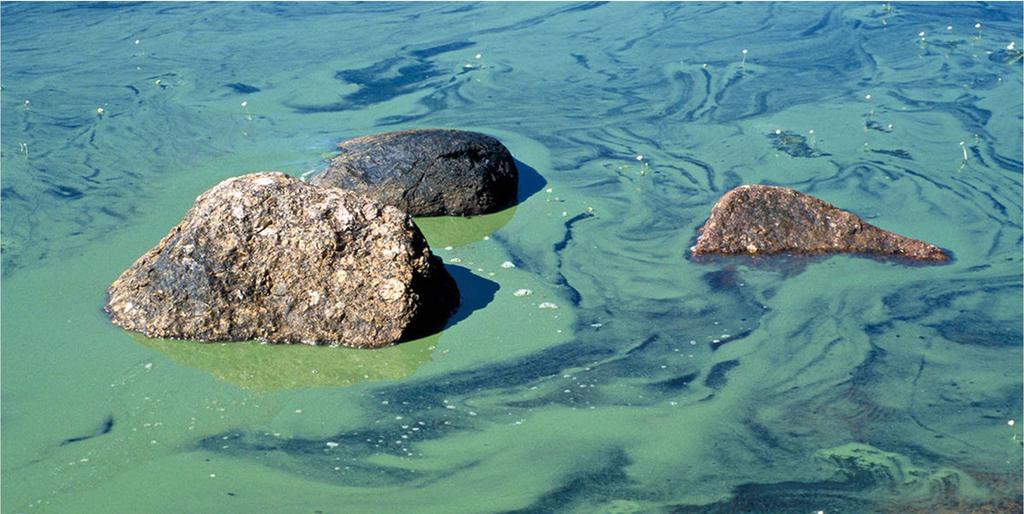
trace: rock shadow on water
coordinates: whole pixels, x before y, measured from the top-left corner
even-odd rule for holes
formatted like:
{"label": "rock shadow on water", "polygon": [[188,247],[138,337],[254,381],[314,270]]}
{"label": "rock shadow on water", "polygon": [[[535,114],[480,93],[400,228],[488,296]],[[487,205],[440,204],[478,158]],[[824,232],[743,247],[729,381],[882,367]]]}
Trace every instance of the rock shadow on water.
{"label": "rock shadow on water", "polygon": [[446,264],[446,269],[456,282],[460,291],[461,301],[459,309],[450,317],[445,330],[452,327],[466,319],[474,312],[483,309],[493,301],[500,287],[497,283],[474,274],[467,268],[461,266]]}
{"label": "rock shadow on water", "polygon": [[515,158],[519,178],[516,203],[508,208],[493,213],[470,216],[436,216],[415,218],[416,223],[432,248],[458,247],[467,245],[480,240],[503,228],[514,216],[517,206],[544,189],[548,182],[535,169]]}
{"label": "rock shadow on water", "polygon": [[523,162],[518,159],[514,159],[514,161],[519,173],[519,180],[517,198],[517,203],[522,203],[537,193],[543,190],[548,183],[541,174],[534,168]]}

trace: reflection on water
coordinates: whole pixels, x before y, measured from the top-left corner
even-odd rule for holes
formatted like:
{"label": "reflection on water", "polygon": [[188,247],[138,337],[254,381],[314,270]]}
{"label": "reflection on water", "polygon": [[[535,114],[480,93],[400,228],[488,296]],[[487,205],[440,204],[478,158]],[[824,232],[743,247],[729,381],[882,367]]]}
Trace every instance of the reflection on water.
{"label": "reflection on water", "polygon": [[[417,3],[41,4],[6,2],[2,6],[2,245],[2,500],[11,512],[338,512],[588,512],[1020,512],[1022,375],[1022,67],[1005,48],[1022,42],[1020,4],[746,3]],[[270,168],[300,175],[323,165],[321,154],[351,136],[418,127],[452,127],[492,134],[510,147],[523,178],[517,207],[483,217],[416,220],[463,290],[463,306],[438,336],[372,351],[139,340],[109,324],[102,312],[104,288],[180,219],[199,193],[227,177]],[[690,261],[686,251],[721,193],[743,183],[776,184],[819,197],[890,231],[933,242],[957,255],[948,266],[920,266],[848,256]]]}
{"label": "reflection on water", "polygon": [[495,232],[508,223],[515,213],[517,207],[513,206],[495,213],[466,217],[441,216],[437,217],[424,217],[416,218],[415,222],[433,247],[441,248],[448,247],[459,247],[479,241]]}
{"label": "reflection on water", "polygon": [[293,388],[345,386],[364,381],[395,380],[405,378],[430,359],[439,336],[435,335],[398,345],[371,351],[346,348],[327,348],[302,345],[272,345],[255,342],[209,343],[163,339],[151,339],[134,333],[133,339],[141,345],[161,352],[180,364],[209,372],[220,379],[245,389],[264,391]]}

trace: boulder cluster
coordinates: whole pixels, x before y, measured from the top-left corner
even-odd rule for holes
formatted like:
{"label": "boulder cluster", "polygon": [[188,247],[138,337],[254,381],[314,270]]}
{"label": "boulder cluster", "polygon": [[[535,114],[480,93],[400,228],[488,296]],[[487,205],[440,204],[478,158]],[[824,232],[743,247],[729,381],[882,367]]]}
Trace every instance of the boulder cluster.
{"label": "boulder cluster", "polygon": [[517,169],[508,150],[494,138],[478,133],[448,130],[418,130],[367,136],[343,142],[329,169],[310,184],[277,172],[256,173],[228,179],[200,195],[181,222],[110,285],[105,309],[115,324],[151,337],[196,339],[202,341],[260,340],[275,343],[297,343],[374,348],[426,336],[441,329],[460,304],[459,290],[439,258],[434,255],[411,217],[425,215],[466,215],[497,211],[515,202],[518,183]]}
{"label": "boulder cluster", "polygon": [[[508,150],[494,138],[474,132],[428,129],[379,134],[343,141],[327,170],[308,183],[277,172],[258,173],[227,179],[201,195],[182,220],[157,245],[142,256],[109,287],[106,310],[115,324],[151,337],[196,339],[203,341],[260,340],[269,342],[378,348],[428,335],[442,329],[461,302],[457,285],[428,244],[410,216],[465,216],[493,212],[515,204],[519,179],[516,164]],[[743,255],[857,253],[935,262],[949,261],[949,254],[933,245],[880,229],[821,200],[787,188],[745,184],[726,193],[712,209],[691,252],[695,259],[710,255]]]}

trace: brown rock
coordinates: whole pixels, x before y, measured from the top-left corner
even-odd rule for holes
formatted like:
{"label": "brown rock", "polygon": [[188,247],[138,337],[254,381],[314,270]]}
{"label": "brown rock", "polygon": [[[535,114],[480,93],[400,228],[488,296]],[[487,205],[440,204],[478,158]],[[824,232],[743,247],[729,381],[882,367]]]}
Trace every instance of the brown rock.
{"label": "brown rock", "polygon": [[115,324],[154,337],[188,338],[209,341],[258,339],[276,343],[330,344],[357,347],[380,347],[428,334],[441,328],[460,302],[457,287],[407,214],[393,207],[380,205],[361,195],[331,188],[320,188],[279,173],[258,173],[225,180],[200,196],[181,222],[152,249],[140,258],[111,285],[106,310]]}
{"label": "brown rock", "polygon": [[901,257],[915,260],[932,261],[946,261],[950,258],[942,249],[930,244],[886,231],[867,223],[857,216],[811,196],[786,188],[761,185],[744,185],[727,192],[714,206],[692,251],[693,256],[717,254],[833,253],[858,253]]}
{"label": "brown rock", "polygon": [[329,169],[310,180],[316,185],[337,187],[367,194],[382,203],[396,206],[414,216],[466,216],[498,211],[515,203],[518,187],[518,170],[510,153],[496,138],[476,132],[442,129],[418,129],[363,136],[339,143],[340,154],[331,160]]}

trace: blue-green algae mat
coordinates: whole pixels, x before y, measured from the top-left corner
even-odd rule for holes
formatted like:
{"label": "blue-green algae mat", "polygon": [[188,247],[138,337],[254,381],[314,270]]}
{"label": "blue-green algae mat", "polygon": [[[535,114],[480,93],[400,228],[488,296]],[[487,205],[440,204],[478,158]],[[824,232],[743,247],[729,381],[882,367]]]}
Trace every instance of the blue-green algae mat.
{"label": "blue-green algae mat", "polygon": [[[1022,125],[1021,4],[696,3],[236,3],[36,4],[2,3],[2,508],[3,512],[111,513],[842,512],[1020,512],[1022,484]],[[464,306],[442,334],[379,351],[148,340],[111,326],[101,309],[108,284],[177,222],[199,193],[230,176],[266,169],[302,176],[324,168],[337,140],[414,126],[479,130],[502,139],[521,165],[521,201],[514,209],[473,219],[422,219],[419,224],[462,288]],[[948,266],[920,266],[858,257],[689,260],[687,250],[720,194],[744,183],[778,184],[818,196],[881,227],[935,243],[956,256]]]}

